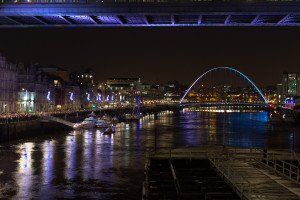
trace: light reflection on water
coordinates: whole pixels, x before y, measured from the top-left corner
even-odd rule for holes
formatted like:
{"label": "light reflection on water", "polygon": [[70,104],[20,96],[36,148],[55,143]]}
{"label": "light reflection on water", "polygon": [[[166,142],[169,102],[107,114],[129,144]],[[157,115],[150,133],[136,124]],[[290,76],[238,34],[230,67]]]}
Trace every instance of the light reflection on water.
{"label": "light reflection on water", "polygon": [[[148,115],[138,122],[124,123],[118,123],[115,128],[116,133],[112,135],[103,135],[103,130],[84,130],[54,133],[49,135],[16,142],[9,144],[0,145],[0,171],[4,172],[0,175],[0,198],[27,199],[54,199],[58,198],[73,199],[128,199],[128,193],[132,195],[129,199],[141,199],[141,182],[143,178],[143,170],[146,151],[154,148],[155,142],[155,126],[157,131],[157,147],[162,148],[173,148],[187,146],[195,146],[203,144],[222,144],[224,129],[226,145],[281,148],[292,148],[293,138],[290,134],[292,128],[295,128],[295,138],[299,138],[299,128],[287,126],[274,126],[267,123],[267,113],[263,112],[257,113],[227,113],[224,122],[224,113],[212,112],[198,112],[186,110],[179,112],[173,112],[169,111]],[[295,140],[295,146],[299,145],[299,141]]]}
{"label": "light reflection on water", "polygon": [[18,199],[27,198],[31,198],[31,192],[32,178],[32,161],[33,163],[32,156],[33,148],[35,144],[30,142],[26,143],[24,143],[19,146],[19,148],[18,152],[20,156],[18,169],[16,174],[15,175],[15,179],[17,179],[18,180],[17,185],[18,189],[18,193],[16,194],[16,198]]}

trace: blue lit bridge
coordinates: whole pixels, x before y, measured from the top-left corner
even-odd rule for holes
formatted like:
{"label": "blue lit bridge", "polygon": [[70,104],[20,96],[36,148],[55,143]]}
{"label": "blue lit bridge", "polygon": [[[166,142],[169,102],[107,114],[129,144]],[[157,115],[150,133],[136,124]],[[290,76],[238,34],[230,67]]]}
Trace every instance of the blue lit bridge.
{"label": "blue lit bridge", "polygon": [[[217,67],[209,70],[200,75],[191,85],[187,90],[183,96],[180,102],[181,106],[186,106],[197,105],[210,107],[215,106],[259,106],[268,107],[269,105],[268,101],[261,91],[260,90],[246,75],[239,71],[233,68],[227,67]],[[240,78],[242,77],[245,80],[249,86],[253,88],[253,89],[257,94],[260,98],[260,100],[252,102],[240,101],[227,101],[227,92],[226,92],[222,95],[225,95],[225,100],[219,101],[190,101],[186,99],[186,97],[189,93],[195,86],[198,83],[206,77],[217,71],[219,72],[226,73],[226,69],[230,73],[234,73],[235,78],[237,73]],[[221,92],[220,90],[219,93]]]}
{"label": "blue lit bridge", "polygon": [[0,27],[28,27],[67,26],[296,26],[300,25],[300,1],[296,0],[291,0],[287,1],[281,0],[203,0],[88,0],[84,1],[80,0],[0,0]]}

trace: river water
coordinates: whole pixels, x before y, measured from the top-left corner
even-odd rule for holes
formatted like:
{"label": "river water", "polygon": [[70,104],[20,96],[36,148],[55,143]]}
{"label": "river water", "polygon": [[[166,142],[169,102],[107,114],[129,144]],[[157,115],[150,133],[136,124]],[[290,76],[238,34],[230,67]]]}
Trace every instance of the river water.
{"label": "river water", "polygon": [[[84,130],[80,131],[58,132],[18,141],[0,144],[0,199],[110,199],[141,199],[141,185],[143,178],[143,170],[146,151],[153,150],[155,143],[155,128],[157,131],[156,144],[157,148],[173,148],[206,144],[223,144],[224,123],[225,125],[225,141],[226,145],[250,147],[262,147],[284,149],[292,149],[295,141],[295,148],[300,146],[300,127],[296,125],[272,125],[267,122],[267,112],[242,112],[232,113],[200,112],[186,110],[180,111],[166,111],[145,116],[139,122],[121,123],[116,124],[116,132],[113,136],[102,135],[101,130]],[[291,134],[294,128],[295,134]]]}

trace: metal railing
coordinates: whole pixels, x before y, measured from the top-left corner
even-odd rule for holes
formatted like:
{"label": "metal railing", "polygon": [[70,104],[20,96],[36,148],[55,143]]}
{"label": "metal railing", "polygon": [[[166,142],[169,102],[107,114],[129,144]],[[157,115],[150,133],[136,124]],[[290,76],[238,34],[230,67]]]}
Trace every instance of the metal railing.
{"label": "metal railing", "polygon": [[[283,160],[280,160],[276,159],[274,154],[267,154],[265,158],[266,159],[260,160],[263,164],[267,165],[268,167],[283,175],[293,181],[300,184],[299,180],[300,180],[300,174],[299,166],[297,166]],[[263,161],[264,161],[266,162],[264,163]]]}
{"label": "metal railing", "polygon": [[268,198],[268,195],[264,194],[258,190],[254,187],[260,185],[256,183],[255,185],[251,183],[242,175],[235,170],[229,164],[225,165],[223,159],[216,156],[218,155],[214,154],[211,154],[211,156],[209,159],[211,163],[224,180],[232,186],[232,188],[241,199],[246,199],[250,200],[255,199],[264,199]]}
{"label": "metal railing", "polygon": [[215,154],[217,153],[230,157],[234,156],[236,159],[240,158],[244,159],[247,158],[251,159],[258,158],[262,158],[263,156],[263,149],[257,148],[245,148],[233,147],[235,146],[230,147],[226,146],[224,149],[220,148],[219,150],[215,150],[213,151],[208,149],[208,150],[187,151],[177,151],[176,149],[166,148],[159,148],[155,151],[149,151],[148,153],[150,157],[174,159],[178,158],[179,159],[183,158],[186,159],[197,159],[202,158],[207,159],[209,158],[211,154]]}
{"label": "metal railing", "polygon": [[181,196],[181,191],[179,183],[177,178],[176,175],[174,168],[171,162],[171,160],[169,160],[170,167],[172,174],[173,179],[177,194],[179,200]]}

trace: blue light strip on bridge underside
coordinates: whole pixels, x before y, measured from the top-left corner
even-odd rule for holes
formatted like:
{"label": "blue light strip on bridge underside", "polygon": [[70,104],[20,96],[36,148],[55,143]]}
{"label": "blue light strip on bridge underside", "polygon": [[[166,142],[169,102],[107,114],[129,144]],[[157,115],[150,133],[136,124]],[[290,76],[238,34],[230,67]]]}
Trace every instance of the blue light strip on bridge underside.
{"label": "blue light strip on bridge underside", "polygon": [[179,104],[181,104],[185,97],[194,85],[204,76],[210,72],[213,71],[220,69],[229,69],[239,73],[241,75],[249,81],[255,88],[259,93],[264,100],[267,105],[269,103],[257,86],[245,75],[239,71],[233,68],[227,67],[216,67],[218,68],[214,68],[207,71],[197,78],[189,88],[184,95],[181,100]]}

